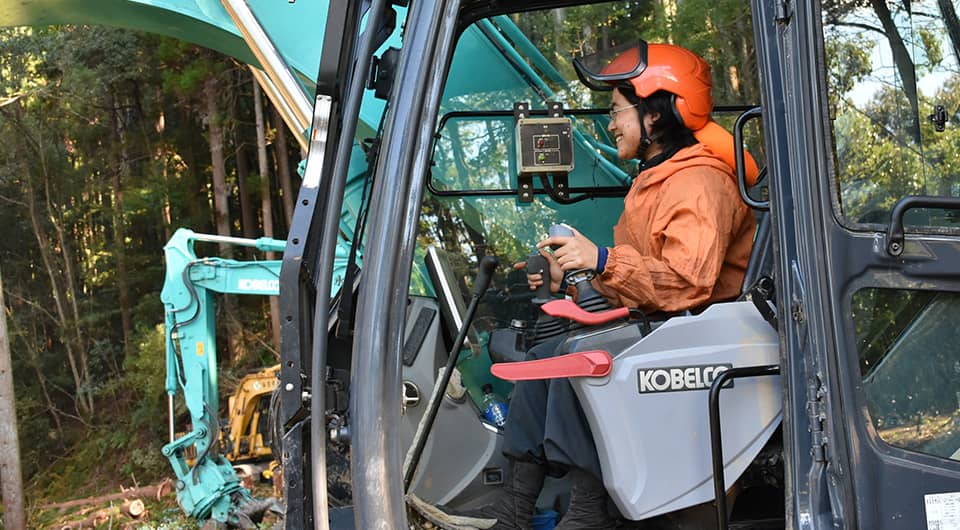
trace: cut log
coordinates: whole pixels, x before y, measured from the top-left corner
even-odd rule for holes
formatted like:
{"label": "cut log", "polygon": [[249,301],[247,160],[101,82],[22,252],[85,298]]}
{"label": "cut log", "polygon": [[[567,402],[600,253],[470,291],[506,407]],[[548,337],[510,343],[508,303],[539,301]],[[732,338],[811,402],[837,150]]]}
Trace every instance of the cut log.
{"label": "cut log", "polygon": [[117,506],[116,505],[97,510],[83,519],[58,523],[56,527],[60,530],[77,530],[83,528],[91,528],[111,521],[119,524],[129,518],[136,519],[141,517],[147,512],[144,503],[141,499],[130,499]]}
{"label": "cut log", "polygon": [[98,525],[106,523],[110,521],[116,521],[123,517],[121,510],[119,506],[111,506],[111,507],[98,510],[82,520],[78,520],[58,523],[59,530],[78,530],[84,528],[92,528]]}
{"label": "cut log", "polygon": [[128,516],[135,519],[141,517],[146,511],[144,502],[140,499],[132,499],[124,502],[121,506],[121,511]]}
{"label": "cut log", "polygon": [[103,504],[110,501],[118,500],[144,498],[158,499],[161,497],[174,491],[171,481],[167,479],[158,484],[136,488],[127,489],[117,493],[94,497],[90,497],[58,503],[41,505],[40,510],[51,510],[56,509],[62,511],[77,507]]}

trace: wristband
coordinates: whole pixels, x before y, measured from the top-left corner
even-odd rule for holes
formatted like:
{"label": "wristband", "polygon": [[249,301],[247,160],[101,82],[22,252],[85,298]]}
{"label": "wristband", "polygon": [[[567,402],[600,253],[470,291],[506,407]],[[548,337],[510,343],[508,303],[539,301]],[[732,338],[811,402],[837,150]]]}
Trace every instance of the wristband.
{"label": "wristband", "polygon": [[609,249],[606,247],[598,247],[598,253],[596,271],[598,274],[604,272],[608,256]]}

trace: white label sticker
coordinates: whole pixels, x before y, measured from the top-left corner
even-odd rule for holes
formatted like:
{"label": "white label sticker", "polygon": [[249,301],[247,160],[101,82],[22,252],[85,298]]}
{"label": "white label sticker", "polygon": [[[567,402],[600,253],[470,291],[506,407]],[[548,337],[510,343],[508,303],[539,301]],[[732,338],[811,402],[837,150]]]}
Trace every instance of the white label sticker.
{"label": "white label sticker", "polygon": [[924,496],[927,520],[927,530],[960,530],[960,492],[951,492],[953,493],[929,494]]}

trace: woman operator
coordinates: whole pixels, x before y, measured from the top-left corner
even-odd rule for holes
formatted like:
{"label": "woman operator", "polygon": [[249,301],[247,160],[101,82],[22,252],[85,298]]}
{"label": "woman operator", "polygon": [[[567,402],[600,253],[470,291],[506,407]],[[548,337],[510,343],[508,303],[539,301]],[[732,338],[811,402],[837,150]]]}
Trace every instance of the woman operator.
{"label": "woman operator", "polygon": [[[751,210],[741,201],[729,153],[732,143],[729,134],[709,119],[713,107],[709,65],[697,55],[677,45],[637,43],[608,63],[584,58],[574,62],[580,79],[593,90],[613,90],[608,131],[614,136],[619,159],[641,159],[639,171],[625,198],[623,213],[614,229],[614,247],[599,247],[574,229],[574,236],[546,238],[537,245],[550,264],[549,279],[537,274],[527,276],[532,290],[549,280],[552,293],[559,291],[564,272],[588,268],[597,272],[591,283],[615,306],[635,307],[647,312],[677,312],[700,309],[714,302],[738,297],[752,245],[755,223]],[[616,520],[607,512],[607,496],[592,433],[568,379],[519,382],[515,387],[505,428],[503,451],[512,463],[512,474],[501,499],[468,515],[498,519],[495,529],[528,529],[545,475],[570,472],[573,478],[569,507],[557,530],[616,528]],[[555,356],[565,336],[542,342],[527,355],[534,359]],[[696,138],[712,135],[731,145],[710,147]],[[591,65],[606,63],[606,67],[594,69]],[[552,255],[541,249],[555,247]]]}

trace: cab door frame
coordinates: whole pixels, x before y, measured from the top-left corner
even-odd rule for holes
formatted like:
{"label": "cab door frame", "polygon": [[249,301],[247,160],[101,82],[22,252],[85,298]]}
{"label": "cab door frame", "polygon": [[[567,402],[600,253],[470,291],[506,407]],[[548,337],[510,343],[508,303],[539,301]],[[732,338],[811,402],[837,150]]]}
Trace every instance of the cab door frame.
{"label": "cab door frame", "polygon": [[864,287],[919,288],[960,292],[960,275],[949,264],[960,264],[960,237],[937,234],[909,234],[903,254],[895,258],[887,253],[886,228],[879,225],[844,226],[838,218],[839,200],[834,176],[832,138],[828,111],[821,6],[813,1],[788,2],[757,2],[754,9],[764,102],[764,117],[771,173],[771,213],[777,245],[777,280],[785,387],[784,425],[788,528],[814,528],[913,529],[926,527],[924,494],[960,490],[960,463],[894,448],[879,440],[870,424],[862,388],[850,303],[853,293]]}

